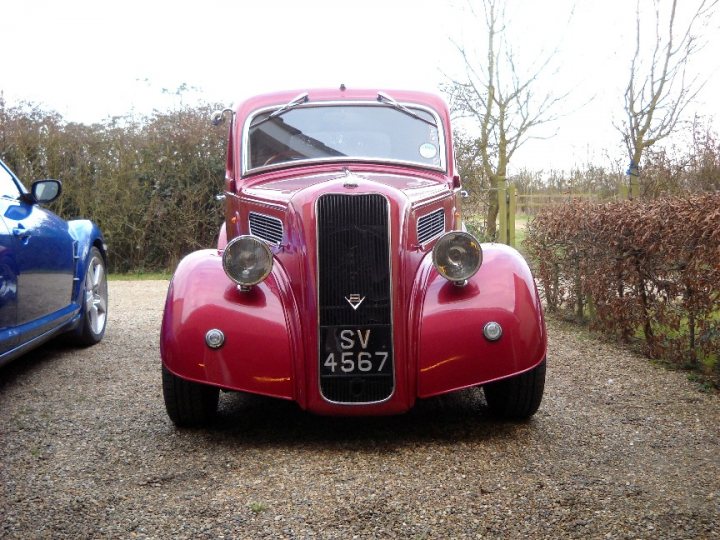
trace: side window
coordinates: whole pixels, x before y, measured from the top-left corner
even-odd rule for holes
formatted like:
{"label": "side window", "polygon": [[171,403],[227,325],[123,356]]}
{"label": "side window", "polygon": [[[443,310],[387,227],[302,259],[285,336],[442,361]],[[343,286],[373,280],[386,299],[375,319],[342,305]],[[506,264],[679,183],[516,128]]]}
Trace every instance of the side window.
{"label": "side window", "polygon": [[0,164],[0,196],[14,199],[19,198],[20,192],[13,178],[9,172]]}

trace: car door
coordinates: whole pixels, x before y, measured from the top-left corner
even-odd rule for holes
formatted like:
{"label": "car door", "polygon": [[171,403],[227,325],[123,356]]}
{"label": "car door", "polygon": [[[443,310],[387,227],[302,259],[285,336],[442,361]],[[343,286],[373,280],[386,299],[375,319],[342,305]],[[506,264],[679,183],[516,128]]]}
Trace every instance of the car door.
{"label": "car door", "polygon": [[17,307],[17,273],[14,246],[15,241],[3,217],[9,205],[13,205],[17,198],[18,189],[12,176],[0,163],[0,354],[12,349],[17,341],[14,329],[16,323]]}
{"label": "car door", "polygon": [[[16,323],[17,307],[17,278],[13,250],[13,239],[3,219],[0,219],[0,354],[12,349],[17,341],[14,329]],[[2,212],[6,199],[0,194],[0,212]],[[3,172],[0,167],[0,177]]]}
{"label": "car door", "polygon": [[65,310],[71,303],[74,274],[74,245],[66,222],[41,206],[26,201],[21,195],[20,183],[11,175],[11,183],[6,181],[2,204],[2,218],[9,238],[5,243],[10,252],[9,260],[13,260],[16,280],[15,325],[18,335],[18,344],[28,341],[52,328],[69,317]]}

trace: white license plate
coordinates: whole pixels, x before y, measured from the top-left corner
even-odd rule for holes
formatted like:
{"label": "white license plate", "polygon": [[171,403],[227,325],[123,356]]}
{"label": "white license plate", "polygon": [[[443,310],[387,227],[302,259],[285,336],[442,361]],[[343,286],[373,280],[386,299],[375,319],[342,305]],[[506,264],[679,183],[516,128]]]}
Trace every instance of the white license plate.
{"label": "white license plate", "polygon": [[320,338],[320,373],[322,377],[392,374],[392,357],[391,330],[389,325],[368,327],[339,327],[333,326],[321,327]]}

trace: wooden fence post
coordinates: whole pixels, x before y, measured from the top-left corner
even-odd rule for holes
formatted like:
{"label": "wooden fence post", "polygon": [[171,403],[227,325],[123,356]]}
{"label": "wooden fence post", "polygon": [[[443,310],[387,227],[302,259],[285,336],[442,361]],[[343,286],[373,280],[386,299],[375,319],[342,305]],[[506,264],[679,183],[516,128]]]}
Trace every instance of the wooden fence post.
{"label": "wooden fence post", "polygon": [[507,233],[507,210],[506,185],[506,181],[504,177],[501,177],[497,183],[498,210],[499,220],[498,242],[505,244],[508,242]]}
{"label": "wooden fence post", "polygon": [[516,209],[516,193],[517,191],[515,185],[508,186],[508,206],[507,204],[508,212],[507,216],[508,234],[508,246],[516,247],[515,221]]}
{"label": "wooden fence post", "polygon": [[503,179],[498,182],[498,208],[499,225],[497,242],[515,247],[515,223],[516,201],[516,187],[513,185],[507,186],[507,181]]}

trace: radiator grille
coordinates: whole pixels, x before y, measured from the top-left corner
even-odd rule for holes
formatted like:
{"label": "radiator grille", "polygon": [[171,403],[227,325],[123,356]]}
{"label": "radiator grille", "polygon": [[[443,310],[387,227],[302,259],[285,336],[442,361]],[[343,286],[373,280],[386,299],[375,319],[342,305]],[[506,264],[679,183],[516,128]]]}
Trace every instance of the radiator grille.
{"label": "radiator grille", "polygon": [[[392,394],[394,386],[394,375],[392,352],[392,323],[388,218],[388,204],[383,196],[374,194],[354,195],[332,195],[322,196],[318,201],[318,283],[319,305],[319,363],[320,385],[323,396],[330,401],[345,403],[364,403],[382,401]],[[372,368],[361,371],[356,366],[359,357],[372,362]],[[328,363],[339,362],[340,358],[351,358],[355,369],[347,370],[350,360],[345,364],[328,367]]]}
{"label": "radiator grille", "polygon": [[422,216],[417,221],[417,235],[419,244],[425,244],[430,240],[441,234],[445,231],[445,213],[443,208],[442,208]]}
{"label": "radiator grille", "polygon": [[282,242],[283,234],[283,225],[281,220],[277,218],[253,212],[249,212],[249,229],[251,234],[269,242],[269,243],[278,245]]}

